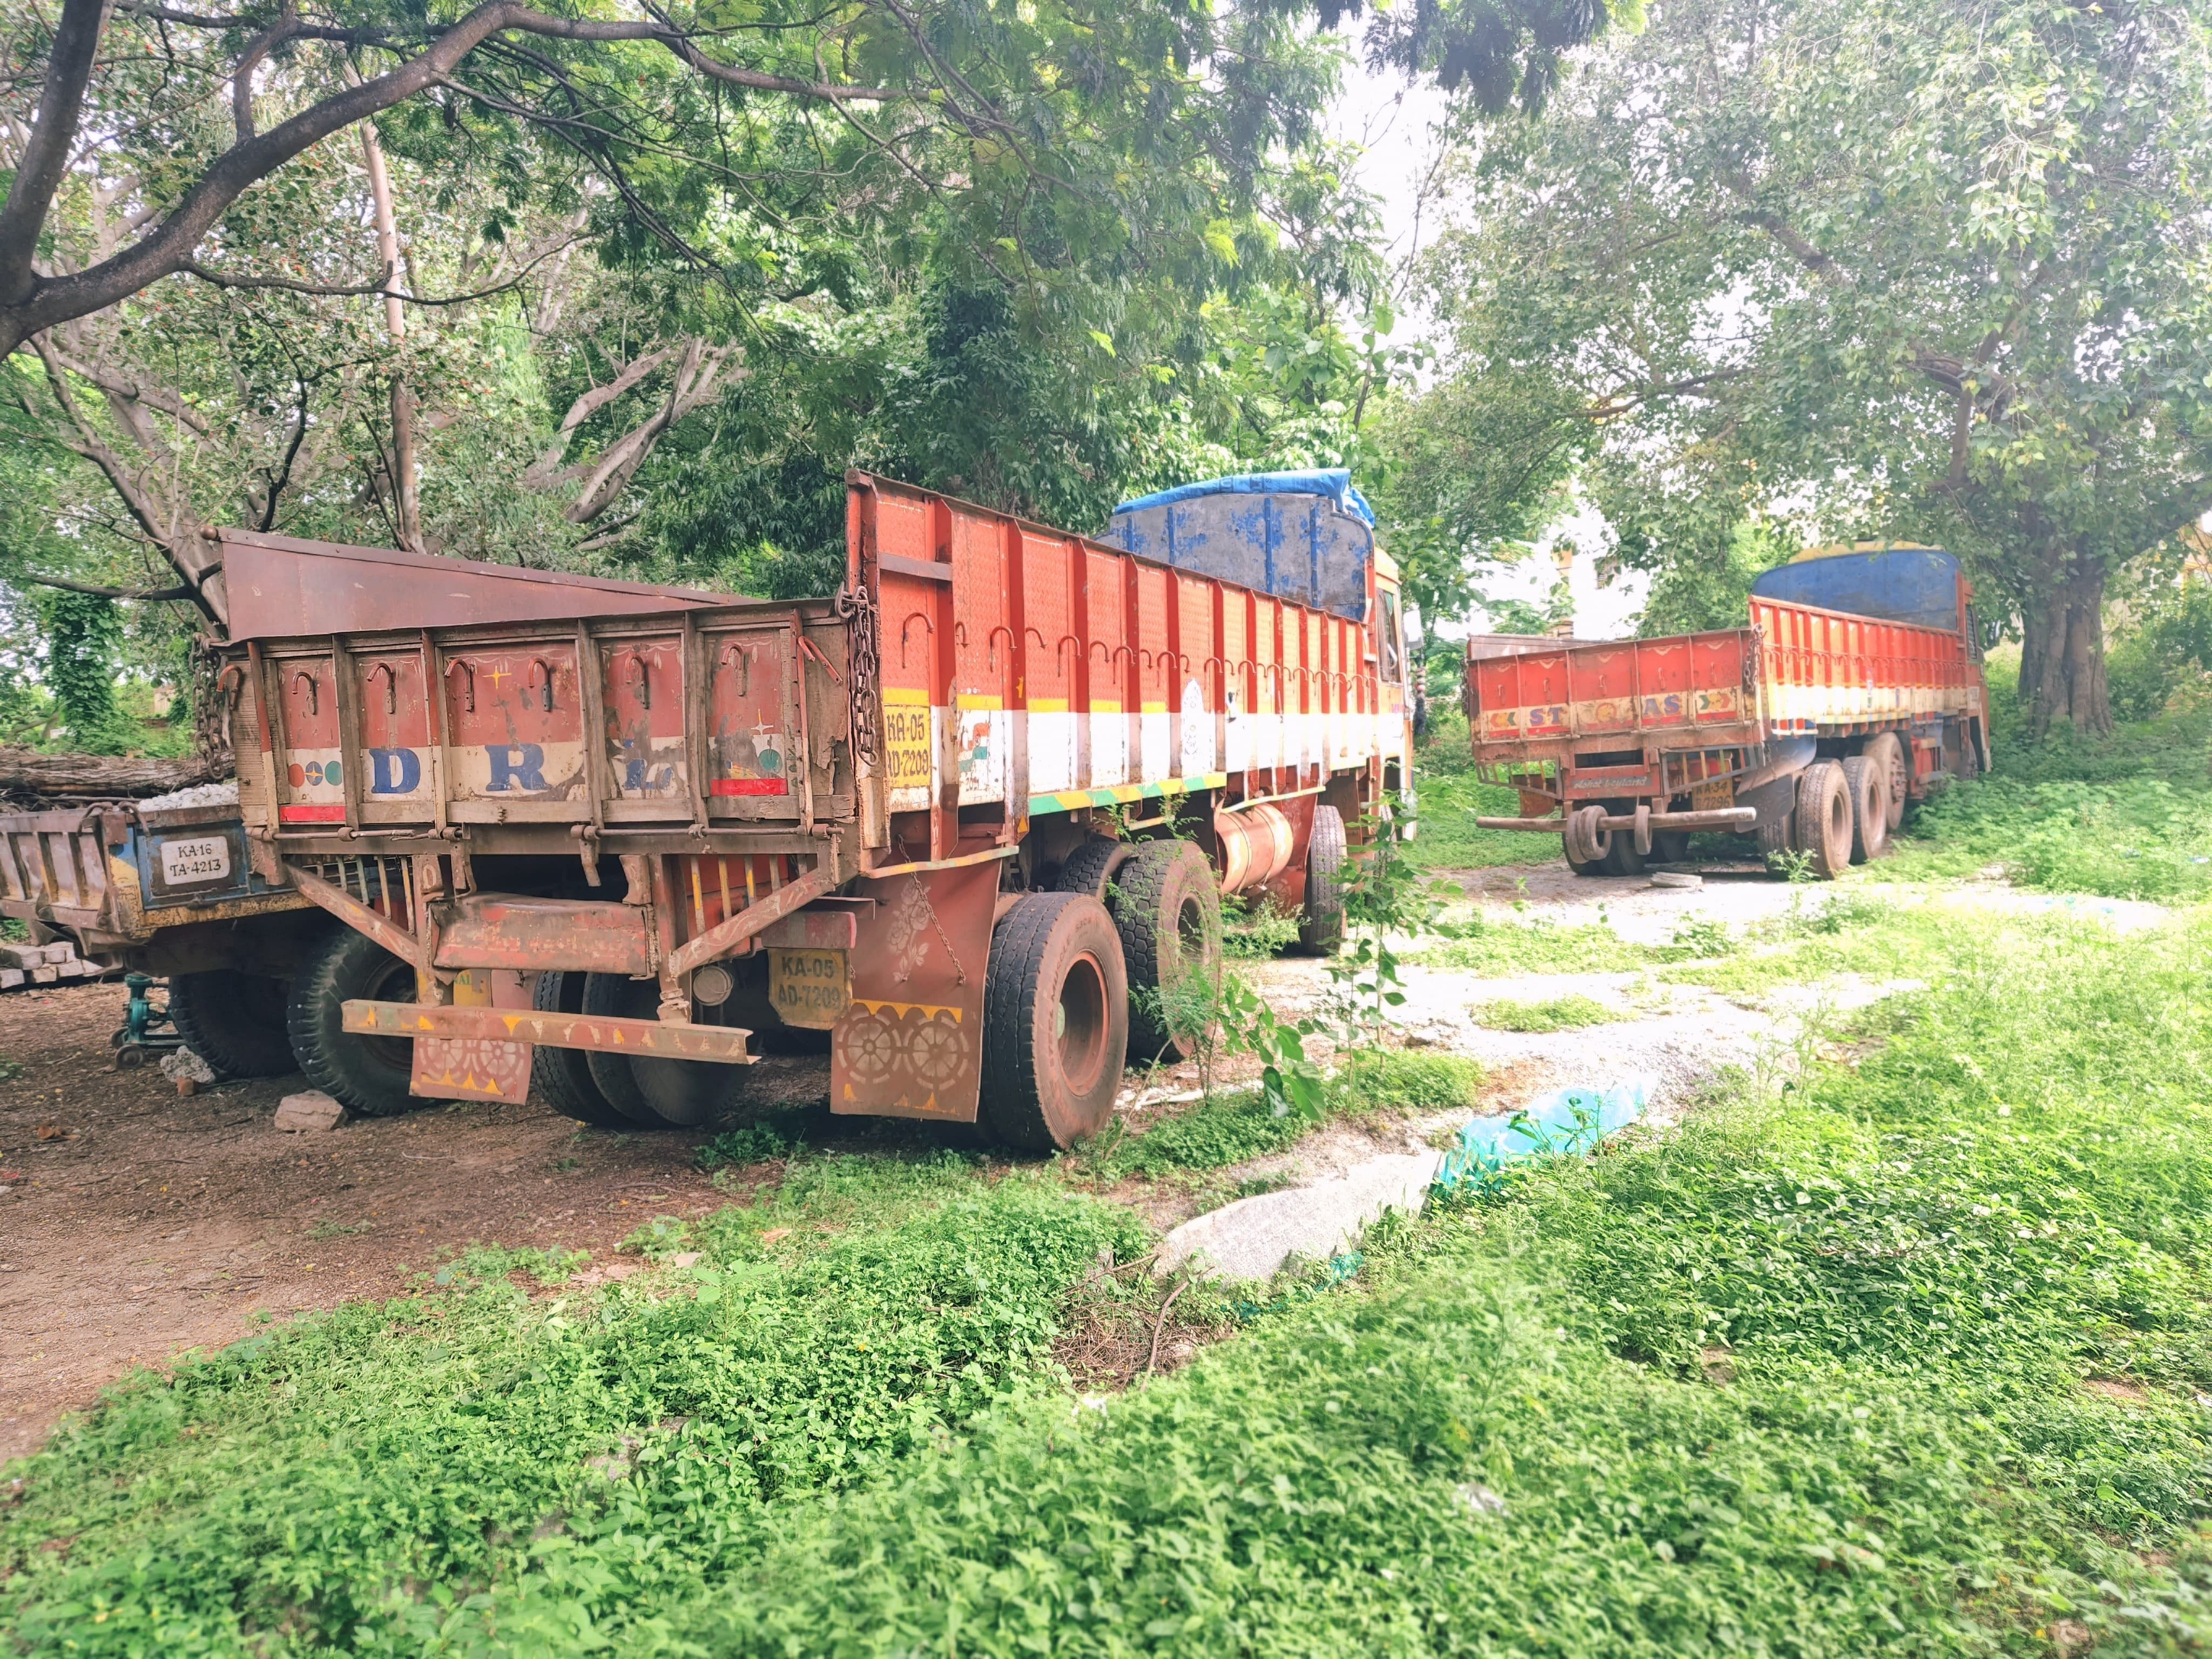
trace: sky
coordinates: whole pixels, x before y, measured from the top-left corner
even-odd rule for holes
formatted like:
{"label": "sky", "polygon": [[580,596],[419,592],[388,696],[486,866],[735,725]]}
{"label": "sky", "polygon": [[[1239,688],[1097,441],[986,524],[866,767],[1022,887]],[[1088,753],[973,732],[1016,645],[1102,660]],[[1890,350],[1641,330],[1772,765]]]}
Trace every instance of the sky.
{"label": "sky", "polygon": [[[1432,240],[1438,228],[1437,204],[1422,204],[1423,184],[1431,176],[1440,149],[1433,131],[1447,105],[1443,96],[1427,85],[1408,86],[1395,71],[1372,72],[1355,62],[1329,122],[1332,135],[1360,147],[1363,153],[1353,176],[1378,199],[1390,258],[1401,261]],[[1602,517],[1586,507],[1555,523],[1540,546],[1540,556],[1489,586],[1492,596],[1540,602],[1557,580],[1552,547],[1563,539],[1577,548],[1570,577],[1578,637],[1613,639],[1632,634],[1649,584],[1642,573],[1629,573],[1609,587],[1598,584],[1595,553],[1605,544]],[[1397,331],[1401,338],[1438,332],[1437,320],[1415,305],[1402,307]],[[1438,630],[1449,636],[1466,630],[1447,625]]]}

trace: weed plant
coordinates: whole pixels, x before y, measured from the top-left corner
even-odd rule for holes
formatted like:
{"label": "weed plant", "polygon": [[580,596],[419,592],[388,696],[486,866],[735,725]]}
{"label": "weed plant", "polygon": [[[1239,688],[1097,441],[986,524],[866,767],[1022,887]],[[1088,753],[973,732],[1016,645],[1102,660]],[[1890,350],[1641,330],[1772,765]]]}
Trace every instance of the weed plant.
{"label": "weed plant", "polygon": [[1606,1006],[1585,995],[1572,994],[1554,999],[1527,1001],[1500,1000],[1476,1005],[1470,1012],[1475,1023],[1487,1029],[1517,1033],[1547,1033],[1618,1022],[1632,1017],[1626,1011]]}
{"label": "weed plant", "polygon": [[599,1645],[598,1633],[754,1560],[788,1504],[871,1484],[1006,1394],[1043,1379],[1060,1297],[1101,1250],[1140,1254],[1142,1230],[1127,1212],[1027,1177],[983,1184],[964,1161],[945,1157],[912,1162],[830,1158],[794,1164],[777,1198],[653,1240],[704,1253],[683,1274],[533,1298],[507,1276],[520,1267],[563,1278],[580,1263],[479,1252],[414,1296],[301,1320],[162,1376],[141,1372],[24,1466],[19,1501],[0,1512],[0,1621],[27,1652],[424,1651],[476,1596],[520,1582],[557,1587],[563,1648]]}
{"label": "weed plant", "polygon": [[2212,895],[2212,793],[2177,789],[2160,779],[2137,779],[2115,784],[2066,781],[2030,783],[1998,776],[1947,791],[1923,806],[1885,875],[1893,878],[1969,875],[1994,865],[2019,886],[2048,891],[2186,902]]}
{"label": "weed plant", "polygon": [[1723,1102],[1674,1136],[1531,1176],[1504,1200],[1446,1210],[1370,1246],[1353,1284],[1285,1310],[1169,1382],[1088,1414],[1038,1407],[998,1414],[972,1438],[836,1511],[811,1507],[746,1581],[712,1587],[672,1622],[709,1653],[1020,1653],[2034,1654],[2201,1651],[2212,1564],[2197,1528],[2212,1506],[2212,1434],[2197,1396],[2212,1380],[2205,1247],[2212,1242],[2212,1148],[2201,1080],[2212,1068],[2212,1028],[2192,992],[2212,969],[2212,939],[2202,928],[2146,942],[2048,924],[1998,952],[1965,939],[1940,992],[1885,1014],[1886,1046],[1857,1066],[1821,1066],[1785,1099]]}
{"label": "weed plant", "polygon": [[1455,706],[1432,706],[1432,726],[1416,755],[1420,813],[1419,836],[1407,849],[1413,861],[1430,869],[1462,869],[1554,861],[1561,855],[1557,836],[1478,829],[1474,822],[1478,816],[1517,817],[1522,811],[1517,791],[1480,781],[1475,776],[1469,735],[1464,714]]}

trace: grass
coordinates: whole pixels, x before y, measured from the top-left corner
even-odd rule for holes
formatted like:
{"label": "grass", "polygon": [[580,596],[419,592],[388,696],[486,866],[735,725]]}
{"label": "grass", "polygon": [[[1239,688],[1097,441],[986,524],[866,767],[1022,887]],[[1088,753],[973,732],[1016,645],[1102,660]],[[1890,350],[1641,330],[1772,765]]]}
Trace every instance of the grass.
{"label": "grass", "polygon": [[[2212,1428],[2195,1395],[2212,1383],[2212,1139],[2201,1080],[2212,1068],[2212,1024],[2196,991],[2212,970],[2212,936],[2201,923],[2120,942],[2094,928],[2046,923],[1992,950],[1962,939],[1938,989],[1879,1016],[1881,1046],[1856,1065],[1817,1065],[1786,1097],[1721,1099],[1674,1134],[1531,1175],[1496,1196],[1380,1231],[1348,1283],[1269,1308],[1174,1376],[1091,1407],[1050,1391],[1019,1392],[832,1495],[807,1490],[725,1546],[707,1575],[646,1573],[645,1514],[627,1554],[602,1531],[546,1547],[451,1610],[416,1598],[416,1650],[577,1651],[613,1628],[624,1651],[754,1655],[1683,1654],[2135,1654],[2202,1650],[2212,1584]],[[641,1463],[655,1492],[678,1471]]]}
{"label": "grass", "polygon": [[1432,705],[1431,727],[1416,757],[1419,789],[1419,833],[1407,852],[1417,866],[1436,869],[1464,869],[1517,864],[1540,864],[1559,859],[1561,846],[1557,836],[1480,830],[1473,822],[1477,816],[1519,816],[1522,810],[1516,791],[1480,782],[1475,776],[1466,717],[1455,707]]}
{"label": "grass", "polygon": [[1475,1023],[1487,1029],[1516,1033],[1545,1033],[1619,1022],[1632,1016],[1624,1010],[1607,1006],[1582,994],[1571,994],[1553,999],[1525,1001],[1502,1000],[1475,1005],[1471,1012]]}
{"label": "grass", "polygon": [[2167,902],[2191,902],[2212,895],[2212,793],[2180,790],[2161,779],[2140,779],[2115,783],[2060,781],[2033,782],[1998,775],[1947,791],[1923,808],[1882,873],[1889,879],[1958,877],[1998,866],[2014,884],[2032,890]]}
{"label": "grass", "polygon": [[678,1240],[704,1253],[696,1267],[617,1285],[533,1298],[507,1277],[517,1267],[550,1267],[557,1280],[578,1266],[478,1252],[414,1296],[301,1320],[162,1376],[141,1372],[25,1466],[19,1500],[0,1514],[0,1617],[21,1651],[420,1650],[466,1597],[495,1585],[559,1580],[570,1616],[619,1630],[631,1607],[664,1603],[756,1558],[788,1505],[871,1484],[1013,1389],[1043,1379],[1060,1298],[1101,1249],[1137,1255],[1142,1231],[1127,1213],[1034,1178],[985,1182],[961,1159],[906,1161],[824,1158],[794,1164],[774,1201],[724,1212]]}

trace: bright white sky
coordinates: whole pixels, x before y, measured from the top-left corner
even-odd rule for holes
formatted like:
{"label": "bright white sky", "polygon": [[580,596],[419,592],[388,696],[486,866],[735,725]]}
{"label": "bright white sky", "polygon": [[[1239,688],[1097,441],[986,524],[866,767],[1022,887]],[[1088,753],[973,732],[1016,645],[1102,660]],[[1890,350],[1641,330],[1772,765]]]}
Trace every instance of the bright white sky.
{"label": "bright white sky", "polygon": [[[1355,61],[1328,125],[1334,137],[1358,146],[1364,152],[1353,176],[1379,199],[1390,258],[1400,262],[1434,239],[1441,204],[1420,199],[1439,154],[1433,128],[1445,110],[1445,98],[1426,85],[1407,86],[1394,70],[1374,74]],[[1558,572],[1548,550],[1554,541],[1570,541],[1578,548],[1570,578],[1578,636],[1591,638],[1622,637],[1632,632],[1634,617],[1644,603],[1649,579],[1633,572],[1607,588],[1598,586],[1593,550],[1603,545],[1604,522],[1595,512],[1584,508],[1554,525],[1540,556],[1506,577],[1491,580],[1493,596],[1540,602],[1555,583]],[[1409,338],[1435,331],[1435,322],[1423,312],[1407,307],[1398,319],[1399,336]]]}

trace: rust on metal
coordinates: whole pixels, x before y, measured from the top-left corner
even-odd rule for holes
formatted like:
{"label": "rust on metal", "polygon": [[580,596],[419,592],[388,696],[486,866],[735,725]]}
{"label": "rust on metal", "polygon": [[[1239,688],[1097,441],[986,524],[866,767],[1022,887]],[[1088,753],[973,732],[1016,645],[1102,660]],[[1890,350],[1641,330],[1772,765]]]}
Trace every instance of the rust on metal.
{"label": "rust on metal", "polygon": [[851,1001],[832,1031],[832,1111],[968,1122],[977,1115],[982,1061],[982,993],[998,886],[996,865],[987,861],[862,881],[860,890],[878,901],[874,914],[862,921],[851,960]]}
{"label": "rust on metal", "polygon": [[674,950],[667,965],[671,974],[680,978],[704,963],[730,954],[767,927],[799,910],[815,899],[827,895],[835,884],[831,873],[818,866]]}
{"label": "rust on metal", "polygon": [[737,1027],[667,1024],[651,1019],[612,1018],[462,1006],[422,1006],[416,1004],[354,1000],[343,1004],[343,1029],[355,1034],[409,1039],[434,1038],[514,1042],[659,1058],[735,1064],[752,1063],[744,1048],[750,1032]]}
{"label": "rust on metal", "polygon": [[468,896],[445,908],[435,961],[438,967],[597,972],[640,978],[651,972],[647,932],[641,908],[613,901],[586,901],[478,893]]}

